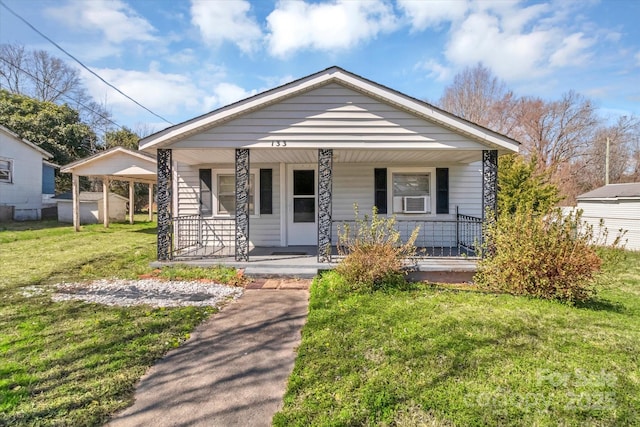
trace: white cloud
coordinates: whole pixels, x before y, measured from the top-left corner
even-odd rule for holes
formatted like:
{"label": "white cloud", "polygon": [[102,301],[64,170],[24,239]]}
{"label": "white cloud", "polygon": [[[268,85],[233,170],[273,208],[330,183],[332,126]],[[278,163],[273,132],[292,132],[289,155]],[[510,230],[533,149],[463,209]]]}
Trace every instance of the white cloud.
{"label": "white cloud", "polygon": [[473,65],[482,61],[498,75],[506,80],[523,78],[523,77],[541,74],[540,66],[545,60],[547,46],[553,38],[553,31],[535,30],[528,33],[514,31],[506,32],[500,24],[500,18],[486,13],[482,12],[470,15],[452,34],[447,46],[445,56],[454,64],[460,66]]}
{"label": "white cloud", "polygon": [[618,32],[612,31],[614,32],[607,32],[605,36],[605,39],[608,41],[613,42],[617,42],[621,40],[622,36],[623,35],[619,32]]}
{"label": "white cloud", "polygon": [[556,13],[565,13],[556,11],[549,2],[525,7],[513,2],[499,2],[479,1],[471,4],[471,9],[463,21],[454,24],[449,32],[444,55],[454,68],[472,66],[481,61],[498,76],[508,81],[514,81],[535,78],[549,74],[555,68],[577,66],[587,63],[591,55],[589,50],[595,43],[594,39],[586,37],[583,32],[572,30],[567,22],[563,26]]}
{"label": "white cloud", "polygon": [[249,15],[251,5],[247,0],[218,2],[214,1],[193,0],[191,6],[191,21],[199,30],[201,35],[206,43],[217,46],[226,41],[234,43],[244,52],[252,52],[263,35],[260,27],[254,18]]}
{"label": "white cloud", "polygon": [[[199,104],[198,98],[200,93],[199,89],[188,76],[177,74],[169,74],[159,71],[156,64],[152,64],[149,71],[145,71],[103,68],[94,70],[105,79],[123,92],[154,112],[163,116],[174,114],[183,109],[197,109]],[[132,102],[105,85],[87,72],[82,70],[83,79],[91,95],[96,99],[105,100],[112,110],[118,110],[118,116],[125,114],[139,114],[144,111]]]}
{"label": "white cloud", "polygon": [[300,50],[315,50],[328,51],[346,49],[376,37],[380,33],[392,31],[398,27],[398,22],[391,6],[385,2],[380,0],[357,1],[341,0],[335,0],[328,3],[307,3],[303,1],[280,1],[275,8],[267,18],[270,34],[267,36],[270,54],[279,57],[283,57]]}
{"label": "white cloud", "polygon": [[[95,70],[102,77],[126,94],[154,112],[166,118],[177,115],[181,121],[254,95],[256,90],[249,91],[235,84],[223,81],[226,76],[223,69],[208,67],[210,74],[206,77],[195,74],[162,73],[159,63],[153,62],[146,71],[105,68]],[[83,69],[81,75],[90,93],[95,99],[104,100],[115,116],[149,116],[143,109],[105,85]]]}
{"label": "white cloud", "polygon": [[176,64],[183,65],[194,64],[198,62],[198,57],[196,53],[192,48],[186,48],[181,50],[173,52],[166,56],[166,60],[171,63]]}
{"label": "white cloud", "polygon": [[410,22],[413,30],[421,31],[430,27],[437,27],[442,24],[461,19],[464,17],[469,7],[469,3],[465,0],[451,1],[427,1],[405,0],[397,0],[398,5]]}
{"label": "white cloud", "polygon": [[156,39],[154,34],[156,30],[147,20],[140,16],[130,7],[121,0],[94,0],[88,1],[72,0],[62,7],[50,7],[45,11],[52,17],[72,28],[78,28],[91,31],[100,31],[108,43],[118,44],[128,41],[152,41]]}
{"label": "white cloud", "polygon": [[640,67],[640,51],[637,53],[636,53],[634,57],[636,61],[636,65]]}
{"label": "white cloud", "polygon": [[441,82],[449,80],[452,76],[452,72],[451,68],[445,66],[434,60],[430,59],[431,60],[422,61],[417,63],[414,68],[426,70],[428,72],[427,76]]}
{"label": "white cloud", "polygon": [[584,64],[588,59],[590,55],[586,52],[587,48],[593,45],[595,41],[591,39],[584,38],[584,33],[574,33],[564,38],[561,47],[556,50],[550,57],[550,65],[554,67],[561,67]]}
{"label": "white cloud", "polygon": [[234,84],[225,82],[220,82],[213,89],[213,94],[204,98],[203,101],[204,110],[209,111],[222,106],[228,105],[246,98],[255,94],[255,90],[251,91],[247,91],[243,88]]}

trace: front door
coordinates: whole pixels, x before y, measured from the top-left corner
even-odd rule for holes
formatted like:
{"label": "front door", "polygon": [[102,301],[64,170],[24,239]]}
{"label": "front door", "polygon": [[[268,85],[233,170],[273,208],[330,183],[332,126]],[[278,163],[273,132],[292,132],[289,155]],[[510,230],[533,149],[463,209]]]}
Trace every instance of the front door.
{"label": "front door", "polygon": [[288,234],[288,245],[317,245],[317,175],[315,167],[305,166],[299,166],[291,165],[289,169],[287,209]]}

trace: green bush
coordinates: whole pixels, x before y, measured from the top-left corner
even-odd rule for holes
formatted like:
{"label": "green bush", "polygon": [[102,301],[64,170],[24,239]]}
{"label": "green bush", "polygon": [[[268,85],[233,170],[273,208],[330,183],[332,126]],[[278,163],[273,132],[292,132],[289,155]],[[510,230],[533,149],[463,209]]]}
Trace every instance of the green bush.
{"label": "green bush", "polygon": [[400,287],[406,284],[405,278],[407,261],[415,255],[416,251],[415,242],[420,228],[415,228],[405,243],[402,242],[401,235],[397,229],[395,217],[380,217],[375,206],[372,210],[371,216],[367,215],[360,219],[357,206],[354,206],[356,220],[353,225],[346,223],[339,227],[338,253],[345,257],[336,268],[337,272],[344,278],[347,285],[350,290],[361,292],[369,292],[384,288],[395,287]]}
{"label": "green bush", "polygon": [[501,215],[495,223],[489,226],[486,233],[491,249],[485,258],[480,261],[474,280],[479,286],[517,295],[527,295],[545,299],[552,299],[570,303],[587,300],[595,294],[595,285],[603,263],[596,250],[596,244],[605,242],[606,235],[581,221],[581,212],[564,216],[559,209],[550,211],[547,215],[535,215],[532,210],[522,209],[511,215]]}
{"label": "green bush", "polygon": [[497,195],[498,211],[499,215],[512,215],[522,209],[544,214],[554,207],[561,199],[558,187],[550,182],[549,172],[537,171],[535,158],[526,161],[521,155],[514,155],[499,156],[498,179],[499,190]]}

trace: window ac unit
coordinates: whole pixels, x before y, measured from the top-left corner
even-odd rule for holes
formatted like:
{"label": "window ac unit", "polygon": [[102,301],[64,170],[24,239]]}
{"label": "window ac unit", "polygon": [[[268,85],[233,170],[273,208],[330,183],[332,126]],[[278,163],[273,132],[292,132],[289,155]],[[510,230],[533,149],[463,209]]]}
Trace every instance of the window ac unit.
{"label": "window ac unit", "polygon": [[403,213],[427,213],[430,209],[430,200],[429,196],[405,196],[403,199]]}

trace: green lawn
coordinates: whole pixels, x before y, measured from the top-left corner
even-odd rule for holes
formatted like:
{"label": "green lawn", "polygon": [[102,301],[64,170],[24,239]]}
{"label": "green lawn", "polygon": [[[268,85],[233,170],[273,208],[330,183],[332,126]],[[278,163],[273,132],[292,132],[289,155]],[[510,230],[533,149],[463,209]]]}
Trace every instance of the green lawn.
{"label": "green lawn", "polygon": [[577,308],[549,301],[424,285],[420,285],[409,291],[351,295],[335,291],[341,279],[333,272],[315,280],[312,288],[309,315],[293,374],[290,378],[284,408],[273,420],[279,426],[421,425],[444,426],[522,425],[527,426],[640,425],[640,253],[630,253],[619,267],[610,274],[606,289],[599,293],[598,300]]}
{"label": "green lawn", "polygon": [[[423,285],[408,291],[351,296],[335,291],[339,278],[331,272],[316,280],[312,288],[310,313],[293,375],[289,383],[284,409],[274,418],[275,425],[640,425],[640,253],[629,254],[622,265],[610,274],[609,283],[594,302],[578,307],[525,298]],[[155,256],[155,224],[141,222],[134,225],[114,224],[106,231],[101,225],[85,226],[81,233],[47,222],[0,225],[0,425],[100,425],[113,412],[129,404],[135,382],[156,359],[188,337],[190,331],[213,311],[203,308],[153,309],[146,307],[114,308],[78,302],[50,302],[51,283],[105,277],[133,278],[151,271],[147,265]],[[164,277],[201,277],[212,272],[176,268],[159,274]],[[232,271],[215,272],[231,282],[239,280]]]}
{"label": "green lawn", "polygon": [[113,224],[108,230],[99,225],[84,226],[80,233],[74,233],[71,226],[60,226],[55,222],[0,224],[0,425],[101,425],[112,412],[129,405],[135,383],[150,365],[169,349],[178,346],[194,328],[214,311],[210,308],[152,309],[148,307],[116,308],[78,302],[51,302],[51,284],[63,281],[73,281],[104,277],[136,278],[140,273],[150,273],[149,263],[155,256],[155,225],[151,223]]}

